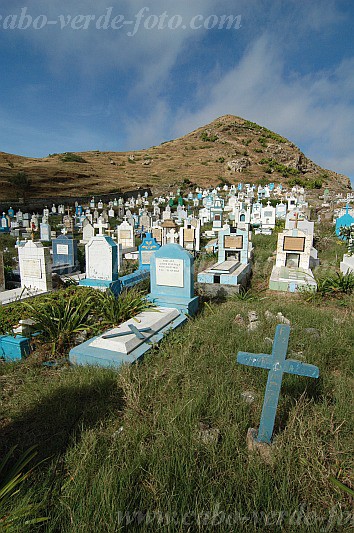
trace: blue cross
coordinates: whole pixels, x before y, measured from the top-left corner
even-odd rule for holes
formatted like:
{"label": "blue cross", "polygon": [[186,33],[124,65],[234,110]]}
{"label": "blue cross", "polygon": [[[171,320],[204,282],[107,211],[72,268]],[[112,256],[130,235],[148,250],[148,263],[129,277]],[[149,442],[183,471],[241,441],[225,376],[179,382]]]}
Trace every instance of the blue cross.
{"label": "blue cross", "polygon": [[145,340],[145,338],[142,334],[142,332],[149,332],[153,330],[150,328],[144,328],[140,329],[140,330],[130,323],[128,326],[131,331],[129,333],[129,331],[118,333],[106,335],[102,335],[102,339],[109,339],[127,335],[134,333],[139,339],[144,340]]}
{"label": "blue cross", "polygon": [[319,370],[317,366],[290,359],[286,359],[286,356],[290,333],[290,326],[277,324],[273,345],[272,354],[256,354],[244,352],[238,352],[237,359],[238,363],[250,366],[268,369],[269,371],[259,429],[258,435],[256,441],[270,444],[273,431],[276,413],[282,381],[283,373],[287,373],[315,378],[319,378]]}

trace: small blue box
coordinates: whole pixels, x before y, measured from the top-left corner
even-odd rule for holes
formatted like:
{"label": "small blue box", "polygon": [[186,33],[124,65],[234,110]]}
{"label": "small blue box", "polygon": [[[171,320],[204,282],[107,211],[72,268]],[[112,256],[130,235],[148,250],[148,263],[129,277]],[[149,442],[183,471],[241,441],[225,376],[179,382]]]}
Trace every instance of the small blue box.
{"label": "small blue box", "polygon": [[30,351],[30,342],[28,338],[19,335],[15,337],[13,336],[0,336],[0,357],[4,358],[6,362],[7,361],[17,361],[22,359],[29,355]]}

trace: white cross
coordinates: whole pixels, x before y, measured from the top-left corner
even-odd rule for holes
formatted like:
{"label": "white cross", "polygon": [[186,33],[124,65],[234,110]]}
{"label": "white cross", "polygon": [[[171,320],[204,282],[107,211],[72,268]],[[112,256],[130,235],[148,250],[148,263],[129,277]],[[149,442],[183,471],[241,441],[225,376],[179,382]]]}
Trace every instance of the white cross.
{"label": "white cross", "polygon": [[97,224],[94,224],[94,228],[97,228],[99,231],[98,235],[101,236],[105,235],[104,234],[104,229],[108,229],[109,225],[108,223],[104,223],[102,217],[99,217]]}

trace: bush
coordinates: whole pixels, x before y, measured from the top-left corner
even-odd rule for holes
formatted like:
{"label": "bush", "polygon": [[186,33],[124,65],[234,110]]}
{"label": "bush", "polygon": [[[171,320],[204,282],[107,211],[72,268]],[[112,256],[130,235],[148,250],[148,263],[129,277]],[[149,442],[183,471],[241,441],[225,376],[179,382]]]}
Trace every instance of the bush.
{"label": "bush", "polygon": [[10,182],[14,187],[24,191],[28,191],[29,190],[31,186],[31,182],[26,173],[24,172],[18,172],[17,174],[9,179]]}
{"label": "bush", "polygon": [[200,137],[203,142],[215,142],[218,138],[218,136],[216,135],[210,135],[210,137],[206,131],[204,131],[201,135]]}
{"label": "bush", "polygon": [[60,158],[62,162],[69,162],[86,163],[86,160],[82,157],[74,153],[69,152],[65,152]]}

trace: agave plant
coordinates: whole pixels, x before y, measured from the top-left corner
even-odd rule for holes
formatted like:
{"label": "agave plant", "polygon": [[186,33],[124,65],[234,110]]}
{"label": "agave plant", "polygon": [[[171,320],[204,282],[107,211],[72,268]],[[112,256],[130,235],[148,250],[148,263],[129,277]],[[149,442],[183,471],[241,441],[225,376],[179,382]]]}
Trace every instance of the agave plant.
{"label": "agave plant", "polygon": [[341,272],[337,272],[333,274],[326,277],[319,278],[315,281],[317,281],[317,291],[323,295],[333,294],[334,295],[340,293],[351,294],[354,290],[354,274],[349,272],[345,274]]}
{"label": "agave plant", "polygon": [[80,295],[77,291],[68,294],[64,292],[56,294],[56,298],[48,297],[37,303],[25,303],[26,308],[31,312],[32,317],[35,321],[37,326],[42,332],[44,338],[53,344],[53,353],[57,350],[61,354],[68,345],[75,334],[86,329],[90,326],[90,316],[96,303],[96,299],[91,292],[81,292]]}
{"label": "agave plant", "polygon": [[[0,504],[2,509],[10,509],[14,497],[19,493],[21,485],[29,477],[33,470],[33,468],[27,470],[28,465],[37,454],[35,450],[35,445],[26,451],[17,461],[14,465],[10,466],[10,461],[16,447],[11,448],[0,463]],[[3,510],[0,516],[0,530],[9,533],[20,530],[18,528],[19,523],[26,525],[34,525],[48,520],[48,517],[42,517],[30,518],[35,515],[39,508],[39,504],[29,504],[17,507],[14,511],[9,511],[3,515]]]}
{"label": "agave plant", "polygon": [[143,293],[137,289],[133,288],[132,289],[123,291],[117,299],[110,291],[101,294],[100,303],[103,322],[112,326],[117,325],[133,317],[143,311],[154,307],[153,303],[149,301]]}

